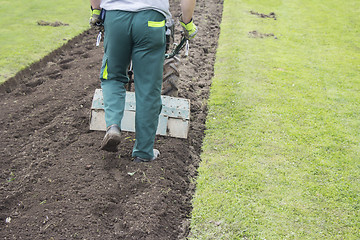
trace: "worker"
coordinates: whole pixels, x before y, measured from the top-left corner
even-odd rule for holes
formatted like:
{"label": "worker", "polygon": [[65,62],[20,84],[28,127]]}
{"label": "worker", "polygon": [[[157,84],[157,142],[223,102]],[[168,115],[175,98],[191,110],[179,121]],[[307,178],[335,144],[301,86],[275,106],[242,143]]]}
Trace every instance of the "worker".
{"label": "worker", "polygon": [[[124,112],[126,91],[125,86],[128,82],[127,69],[131,60],[133,64],[136,104],[135,129],[135,141],[132,153],[135,162],[147,162],[155,160],[160,154],[158,150],[153,148],[158,124],[158,120],[162,105],[161,96],[162,77],[166,43],[165,24],[166,19],[171,17],[168,0],[90,0],[92,11],[90,25],[100,25],[102,20],[100,13],[101,9],[105,10],[104,27],[105,31],[104,44],[104,53],[100,75],[104,101],[105,119],[107,130],[100,148],[105,151],[116,152],[121,139],[121,122]],[[180,23],[184,29],[185,36],[189,39],[194,38],[197,33],[197,28],[192,19],[196,0],[181,0],[181,12]]]}

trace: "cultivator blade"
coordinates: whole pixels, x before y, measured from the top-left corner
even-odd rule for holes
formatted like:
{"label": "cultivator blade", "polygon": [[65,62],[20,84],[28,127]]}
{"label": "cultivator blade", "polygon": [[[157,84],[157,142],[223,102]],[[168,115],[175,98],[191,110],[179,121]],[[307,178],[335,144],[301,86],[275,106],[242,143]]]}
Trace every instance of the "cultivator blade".
{"label": "cultivator blade", "polygon": [[[179,138],[187,138],[189,129],[190,109],[190,102],[188,99],[165,96],[161,95],[162,103],[162,110],[159,116],[159,121],[157,131],[157,135],[167,136]],[[106,131],[105,115],[104,108],[102,89],[96,89],[92,102],[90,124],[90,130]],[[126,92],[125,109],[123,118],[121,124],[121,130],[126,131],[135,132],[135,117],[136,109],[135,92]]]}

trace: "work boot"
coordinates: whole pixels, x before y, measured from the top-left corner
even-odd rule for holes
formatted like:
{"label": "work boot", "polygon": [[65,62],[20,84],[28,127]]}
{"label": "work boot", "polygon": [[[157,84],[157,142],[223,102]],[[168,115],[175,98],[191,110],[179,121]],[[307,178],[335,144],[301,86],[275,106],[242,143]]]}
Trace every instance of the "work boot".
{"label": "work boot", "polygon": [[117,147],[121,140],[121,135],[119,126],[115,124],[113,124],[107,128],[107,130],[103,140],[102,139],[101,148],[99,149],[104,150],[110,152],[116,152],[118,151]]}
{"label": "work boot", "polygon": [[135,163],[145,162],[149,162],[154,160],[159,157],[160,153],[159,150],[155,149],[153,149],[153,153],[154,157],[150,159],[146,159],[138,157],[134,157],[136,158],[133,160]]}

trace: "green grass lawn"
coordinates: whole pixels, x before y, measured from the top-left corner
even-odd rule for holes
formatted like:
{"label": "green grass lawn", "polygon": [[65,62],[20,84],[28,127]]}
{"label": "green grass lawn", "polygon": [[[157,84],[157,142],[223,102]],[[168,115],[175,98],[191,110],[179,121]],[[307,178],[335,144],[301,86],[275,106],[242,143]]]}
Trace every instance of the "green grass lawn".
{"label": "green grass lawn", "polygon": [[[292,1],[269,0],[263,1],[245,0],[241,1],[225,0],[215,71],[209,102],[209,112],[196,193],[194,197],[190,239],[360,239],[360,42],[360,4],[359,0],[339,1],[296,0]],[[275,12],[277,19],[259,17],[249,13],[252,11],[267,14]],[[255,38],[251,31],[269,35],[262,38]]]}
{"label": "green grass lawn", "polygon": [[[49,1],[43,0],[24,1],[16,0],[2,0],[0,10],[1,21],[0,22],[0,51],[1,55],[0,62],[0,83],[13,76],[20,70],[24,68],[33,62],[40,59],[53,50],[59,47],[75,36],[87,29],[90,15],[90,4],[88,0],[75,1],[67,0],[62,1],[56,0]],[[58,21],[70,25],[57,27],[45,26],[41,26],[36,23],[41,20],[52,23]]]}

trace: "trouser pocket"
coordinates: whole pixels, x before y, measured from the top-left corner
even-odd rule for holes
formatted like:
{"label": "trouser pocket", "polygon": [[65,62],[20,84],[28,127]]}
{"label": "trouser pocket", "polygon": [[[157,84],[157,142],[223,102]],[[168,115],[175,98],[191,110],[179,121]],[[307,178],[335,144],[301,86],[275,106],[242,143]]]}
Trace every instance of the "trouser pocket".
{"label": "trouser pocket", "polygon": [[134,20],[133,31],[133,35],[135,43],[140,46],[144,46],[146,48],[159,48],[164,47],[166,42],[165,29],[165,18],[162,14],[158,12],[153,10],[144,11],[137,13]]}

